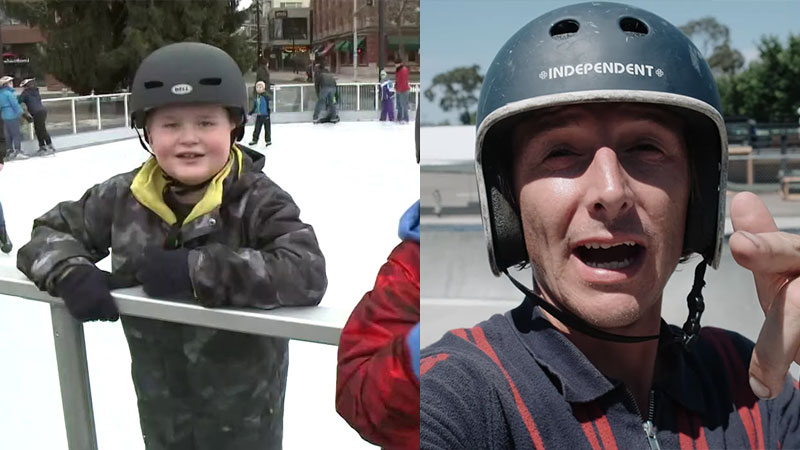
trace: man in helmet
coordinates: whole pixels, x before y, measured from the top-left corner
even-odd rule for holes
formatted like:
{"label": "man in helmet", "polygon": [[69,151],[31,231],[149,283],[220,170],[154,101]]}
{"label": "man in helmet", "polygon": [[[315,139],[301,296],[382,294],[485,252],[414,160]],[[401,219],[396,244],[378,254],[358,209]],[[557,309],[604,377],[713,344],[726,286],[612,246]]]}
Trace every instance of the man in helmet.
{"label": "man in helmet", "polygon": [[[402,241],[391,253],[379,272],[373,290],[365,294],[352,313],[342,331],[338,354],[336,405],[338,413],[366,440],[387,449],[419,449],[419,392],[420,318],[419,309],[420,287],[420,205],[418,200],[401,217],[398,234]],[[419,162],[419,113],[418,109],[416,131],[417,162]]]}
{"label": "man in helmet", "polygon": [[[34,222],[31,241],[19,250],[17,266],[41,289],[62,298],[68,310],[78,321],[115,320],[120,316],[109,292],[113,287],[140,284],[149,296],[188,299],[206,307],[239,306],[269,309],[286,305],[317,305],[327,285],[324,263],[313,229],[299,220],[299,210],[291,197],[263,174],[264,156],[233,143],[242,136],[247,102],[246,86],[236,63],[227,53],[210,45],[186,42],[164,46],[146,57],[137,70],[131,90],[131,120],[143,147],[153,155],[138,169],[114,177],[89,189],[80,200],[63,202]],[[281,449],[283,404],[288,364],[288,340],[127,316],[121,317],[132,360],[132,372],[146,449]],[[94,266],[112,250],[112,276]]]}
{"label": "man in helmet", "polygon": [[[765,206],[750,193],[733,200],[731,215],[736,231],[729,242],[736,261],[754,272],[759,298],[767,316],[753,355],[753,344],[734,332],[699,326],[704,304],[701,290],[706,265],[718,265],[723,231],[727,153],[725,129],[714,79],[700,53],[677,28],[648,11],[612,3],[587,3],[555,9],[524,26],[499,51],[484,79],[478,110],[476,173],[492,271],[499,275],[514,265],[531,264],[534,275],[533,291],[509,276],[526,297],[519,307],[468,329],[454,330],[421,353],[421,449],[590,448],[800,448],[800,395],[787,372],[800,347],[800,282],[795,278],[800,264],[799,237],[778,232]],[[689,318],[682,328],[667,325],[660,317],[663,289],[676,266],[696,252],[701,256],[688,298]]]}

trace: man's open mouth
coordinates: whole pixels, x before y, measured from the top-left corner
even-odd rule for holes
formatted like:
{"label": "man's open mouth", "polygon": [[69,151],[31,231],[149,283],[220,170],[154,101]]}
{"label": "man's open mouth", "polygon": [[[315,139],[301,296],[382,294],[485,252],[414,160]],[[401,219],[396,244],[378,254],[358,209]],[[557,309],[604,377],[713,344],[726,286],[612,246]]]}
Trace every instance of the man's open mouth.
{"label": "man's open mouth", "polygon": [[644,252],[644,247],[632,241],[622,241],[624,242],[610,243],[589,242],[581,245],[574,249],[574,253],[587,267],[615,270],[624,269],[634,264]]}

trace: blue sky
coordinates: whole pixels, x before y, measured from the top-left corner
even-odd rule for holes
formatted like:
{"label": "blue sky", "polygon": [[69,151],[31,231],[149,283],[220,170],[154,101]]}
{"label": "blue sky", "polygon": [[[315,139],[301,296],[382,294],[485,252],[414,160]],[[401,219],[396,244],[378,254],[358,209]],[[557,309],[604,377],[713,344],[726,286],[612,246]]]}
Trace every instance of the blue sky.
{"label": "blue sky", "polygon": [[[579,1],[523,0],[421,0],[421,72],[422,89],[427,88],[435,75],[458,66],[479,64],[483,74],[496,53],[509,37],[525,24],[549,10]],[[784,44],[790,34],[800,34],[800,0],[761,0],[757,1],[727,0],[679,0],[663,1],[629,0],[620,2],[637,6],[655,13],[678,26],[706,16],[712,16],[730,29],[732,46],[743,53],[747,62],[757,57],[757,43],[761,35],[770,34],[778,36]],[[423,99],[421,117],[423,123],[437,123],[447,119],[454,124],[458,122],[455,113],[445,113],[435,104]]]}

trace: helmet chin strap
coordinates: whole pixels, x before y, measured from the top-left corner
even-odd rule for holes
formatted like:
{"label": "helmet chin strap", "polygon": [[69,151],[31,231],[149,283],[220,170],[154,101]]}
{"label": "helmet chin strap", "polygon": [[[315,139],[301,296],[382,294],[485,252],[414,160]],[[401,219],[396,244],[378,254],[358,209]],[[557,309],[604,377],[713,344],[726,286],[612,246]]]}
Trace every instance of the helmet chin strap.
{"label": "helmet chin strap", "polygon": [[[596,328],[577,316],[565,309],[560,309],[547,301],[510,275],[507,270],[502,270],[516,288],[520,290],[528,299],[567,326],[586,335],[602,340],[623,343],[637,343],[659,339],[660,335],[638,336],[628,336],[607,332]],[[692,289],[687,297],[687,301],[689,308],[689,316],[683,327],[683,332],[679,339],[685,349],[690,350],[691,344],[695,341],[700,329],[700,319],[704,309],[703,297],[701,291],[705,284],[704,279],[706,263],[704,259],[696,268],[694,281]]]}
{"label": "helmet chin strap", "polygon": [[146,141],[147,141],[146,136],[146,130],[144,131],[145,135],[145,136],[144,140],[137,127],[133,127],[136,133],[142,148],[152,156],[155,156],[149,145]]}

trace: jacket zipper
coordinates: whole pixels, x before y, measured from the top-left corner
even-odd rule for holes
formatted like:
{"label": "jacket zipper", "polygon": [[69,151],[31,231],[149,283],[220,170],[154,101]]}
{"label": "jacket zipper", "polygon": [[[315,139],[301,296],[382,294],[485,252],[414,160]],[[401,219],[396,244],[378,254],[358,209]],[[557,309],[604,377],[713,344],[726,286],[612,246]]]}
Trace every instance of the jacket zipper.
{"label": "jacket zipper", "polygon": [[[654,391],[650,390],[649,397],[648,418],[646,421],[642,421],[642,426],[647,438],[651,450],[662,450],[657,439],[655,426],[654,423],[654,412],[655,406],[654,395]],[[641,413],[631,391],[626,388],[627,395],[633,405],[638,417],[641,417]]]}

